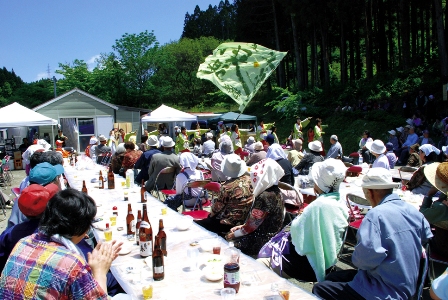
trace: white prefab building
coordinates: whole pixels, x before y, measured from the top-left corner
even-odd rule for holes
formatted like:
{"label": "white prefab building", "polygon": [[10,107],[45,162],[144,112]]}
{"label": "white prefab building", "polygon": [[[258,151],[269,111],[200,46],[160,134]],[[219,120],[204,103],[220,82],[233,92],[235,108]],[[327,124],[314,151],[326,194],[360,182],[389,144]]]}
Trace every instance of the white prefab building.
{"label": "white prefab building", "polygon": [[[87,146],[92,135],[97,136],[101,134],[108,137],[110,130],[114,127],[114,123],[132,123],[132,130],[137,132],[137,138],[141,133],[141,115],[149,112],[149,110],[112,104],[76,88],[68,92],[46,102],[32,109],[43,115],[58,121],[64,134],[68,137],[66,144],[67,147],[74,147],[79,152],[83,152]],[[54,143],[54,136],[52,136],[51,126],[44,126],[39,128],[39,136],[50,135],[51,143]]]}

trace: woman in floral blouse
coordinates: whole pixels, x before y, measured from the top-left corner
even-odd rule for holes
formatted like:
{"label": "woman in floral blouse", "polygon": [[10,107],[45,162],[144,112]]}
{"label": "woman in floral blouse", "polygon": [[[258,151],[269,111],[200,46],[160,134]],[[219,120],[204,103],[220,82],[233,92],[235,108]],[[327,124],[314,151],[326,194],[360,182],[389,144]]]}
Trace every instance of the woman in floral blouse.
{"label": "woman in floral blouse", "polygon": [[278,185],[279,180],[284,176],[284,172],[278,163],[273,160],[268,158],[263,160],[252,166],[250,171],[251,183],[254,189],[253,195],[255,199],[247,219],[243,225],[233,227],[225,238],[229,240],[234,240],[235,246],[248,255],[256,255],[264,244],[279,232],[282,227],[284,206]]}

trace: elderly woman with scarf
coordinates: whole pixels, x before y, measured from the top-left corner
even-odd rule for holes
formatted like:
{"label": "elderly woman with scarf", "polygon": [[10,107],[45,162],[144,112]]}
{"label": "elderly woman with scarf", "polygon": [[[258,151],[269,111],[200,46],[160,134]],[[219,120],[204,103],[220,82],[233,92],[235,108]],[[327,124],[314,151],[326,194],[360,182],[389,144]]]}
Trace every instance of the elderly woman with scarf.
{"label": "elderly woman with scarf", "polygon": [[[195,203],[197,198],[200,194],[202,189],[200,188],[184,188],[186,184],[190,181],[200,180],[204,180],[203,173],[199,170],[196,169],[200,159],[190,152],[183,152],[179,158],[179,162],[183,169],[176,177],[176,195],[168,197],[164,202],[171,208],[177,211],[178,207],[182,204],[183,198],[185,201],[185,205],[189,206],[193,206]],[[206,199],[202,199],[202,202],[205,203]]]}
{"label": "elderly woman with scarf", "polygon": [[270,158],[274,160],[280,165],[284,172],[284,176],[280,179],[280,181],[288,184],[294,186],[295,180],[294,174],[292,169],[293,169],[292,165],[288,159],[283,149],[279,144],[275,143],[268,148],[266,158]]}
{"label": "elderly woman with scarf", "polygon": [[212,180],[215,181],[224,181],[231,178],[228,178],[223,174],[221,170],[221,166],[222,162],[227,155],[233,152],[233,146],[229,136],[225,135],[222,135],[220,139],[219,150],[214,152],[212,155],[211,159],[211,163],[212,171],[211,169],[212,176]]}
{"label": "elderly woman with scarf", "polygon": [[[314,190],[318,198],[308,205],[301,215],[295,218],[291,224],[289,234],[284,231],[271,240],[259,253],[260,262],[271,268],[283,277],[312,282],[324,280],[326,271],[337,262],[337,255],[343,243],[342,237],[348,224],[348,212],[345,199],[341,198],[338,189],[345,177],[347,167],[339,160],[331,158],[321,162],[316,163],[311,170],[311,175],[315,183]],[[282,246],[278,248],[273,247],[276,240],[281,235]]]}
{"label": "elderly woman with scarf", "polygon": [[234,240],[235,246],[248,255],[256,255],[264,244],[279,232],[282,226],[284,206],[278,185],[279,180],[284,176],[284,172],[278,163],[271,159],[265,159],[252,166],[250,171],[251,183],[254,189],[253,195],[254,201],[248,217],[246,221],[243,225],[233,227],[226,236],[226,240]]}
{"label": "elderly woman with scarf", "polygon": [[[111,165],[113,173],[118,174],[122,175],[120,176],[125,176],[124,173],[121,168],[122,168],[122,164],[124,159],[125,153],[126,155],[125,143],[120,143],[117,147],[115,152],[111,160]],[[120,171],[121,169],[121,173]]]}

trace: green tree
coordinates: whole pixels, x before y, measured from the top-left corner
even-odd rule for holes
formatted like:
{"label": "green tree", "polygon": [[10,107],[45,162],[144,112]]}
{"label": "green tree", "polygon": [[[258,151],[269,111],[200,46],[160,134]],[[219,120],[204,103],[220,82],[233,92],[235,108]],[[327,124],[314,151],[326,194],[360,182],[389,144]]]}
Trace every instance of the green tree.
{"label": "green tree", "polygon": [[[63,64],[59,63],[59,69],[55,71],[57,74],[61,74],[64,78],[57,81],[57,91],[59,95],[75,88],[78,88],[82,90],[90,93],[93,83],[91,73],[88,69],[87,63],[82,60],[75,59],[72,64],[68,63]],[[50,87],[51,91],[54,88]]]}

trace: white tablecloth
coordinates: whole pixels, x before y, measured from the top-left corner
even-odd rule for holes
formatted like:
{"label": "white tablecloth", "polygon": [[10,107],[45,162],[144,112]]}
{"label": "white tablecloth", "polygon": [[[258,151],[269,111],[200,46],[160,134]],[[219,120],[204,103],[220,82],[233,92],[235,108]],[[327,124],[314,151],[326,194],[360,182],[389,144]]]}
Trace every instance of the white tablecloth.
{"label": "white tablecloth", "polygon": [[[164,258],[165,266],[165,280],[154,282],[153,299],[221,299],[220,292],[223,287],[223,281],[211,282],[206,279],[202,270],[204,266],[201,262],[206,262],[212,253],[200,250],[199,256],[200,268],[196,271],[190,271],[187,255],[187,249],[192,248],[189,243],[212,237],[212,233],[194,223],[187,231],[180,231],[176,230],[176,224],[182,215],[168,208],[166,215],[161,215],[161,209],[165,205],[151,196],[147,203],[148,214],[153,230],[153,236],[157,235],[159,219],[163,219],[167,240],[167,248],[168,256]],[[113,206],[117,206],[118,210],[117,226],[112,226],[113,239],[123,241],[130,244],[132,250],[128,255],[119,256],[113,263],[110,269],[125,291],[135,299],[142,299],[141,285],[137,282],[141,271],[148,276],[152,277],[152,268],[146,266],[145,260],[140,257],[138,247],[134,242],[127,241],[125,220],[127,212],[127,204],[131,202],[133,214],[136,220],[138,209],[143,209],[140,200],[140,187],[129,190],[129,202],[123,201],[124,189],[120,186],[124,178],[116,177],[114,190],[107,189],[107,181],[104,190],[98,190],[98,183],[90,183],[91,178],[98,178],[98,170],[87,170],[79,171],[66,166],[66,174],[69,184],[73,187],[80,190],[82,186],[82,179],[86,180],[89,195],[98,203],[98,216],[108,221]],[[279,276],[250,257],[242,254],[240,260],[241,287],[235,299],[261,299],[266,296],[275,294],[271,289],[271,283],[288,286],[291,294],[290,299],[315,299],[314,296]],[[221,248],[221,255],[228,247],[228,242],[220,238]],[[103,231],[95,230],[97,238],[103,238]],[[133,267],[133,272],[128,274],[128,267]],[[118,231],[116,227],[123,227],[123,231]],[[107,177],[104,171],[102,176]],[[100,223],[100,227],[105,225]]]}

